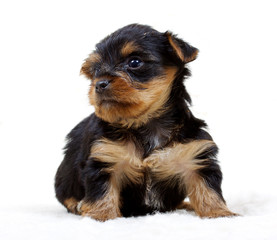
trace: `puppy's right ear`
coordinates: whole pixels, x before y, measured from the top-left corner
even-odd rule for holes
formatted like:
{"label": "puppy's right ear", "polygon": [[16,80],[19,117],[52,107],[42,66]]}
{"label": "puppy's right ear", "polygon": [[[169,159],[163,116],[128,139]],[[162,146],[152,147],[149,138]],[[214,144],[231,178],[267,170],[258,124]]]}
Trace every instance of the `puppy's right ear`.
{"label": "puppy's right ear", "polygon": [[83,63],[80,71],[80,75],[84,75],[86,78],[91,79],[92,74],[91,63],[86,59],[84,63]]}
{"label": "puppy's right ear", "polygon": [[94,67],[95,63],[99,62],[100,60],[100,56],[96,53],[91,53],[89,56],[82,65],[80,72],[80,74],[86,76],[87,78],[92,80],[94,75]]}
{"label": "puppy's right ear", "polygon": [[195,60],[198,54],[199,50],[196,48],[183,41],[183,40],[178,38],[170,32],[166,32],[165,35],[167,36],[168,40],[169,43],[175,54],[178,58],[180,60],[184,63],[187,63],[192,61]]}

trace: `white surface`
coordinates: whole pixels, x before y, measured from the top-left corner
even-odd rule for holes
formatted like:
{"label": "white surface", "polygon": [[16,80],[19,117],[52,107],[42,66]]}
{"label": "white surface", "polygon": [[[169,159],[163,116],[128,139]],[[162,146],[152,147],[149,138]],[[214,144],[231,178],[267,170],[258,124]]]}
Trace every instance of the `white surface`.
{"label": "white surface", "polygon": [[[185,239],[277,239],[276,178],[276,125],[277,121],[276,106],[277,101],[276,86],[277,78],[276,69],[277,43],[276,26],[277,19],[275,1],[113,1],[32,1],[26,1],[1,1],[0,6],[0,23],[1,27],[0,50],[0,187],[1,191],[0,208],[0,239],[75,239],[81,237],[106,239],[113,237],[128,239],[181,237]],[[200,50],[199,58],[190,64],[193,76],[185,83],[193,99],[192,110],[196,116],[206,120],[212,135],[220,148],[219,157],[224,175],[223,192],[228,204],[232,210],[244,215],[243,217],[228,219],[202,220],[184,211],[130,219],[122,219],[101,223],[67,214],[54,198],[53,181],[56,170],[62,158],[62,150],[65,135],[81,120],[92,112],[93,108],[89,106],[87,98],[88,81],[78,75],[82,63],[97,42],[116,29],[133,22],[148,24],[161,31],[171,30]]]}
{"label": "white surface", "polygon": [[234,210],[243,214],[244,217],[212,219],[200,219],[193,214],[189,213],[184,210],[180,210],[172,213],[158,214],[151,216],[132,218],[121,218],[103,223],[98,222],[89,218],[85,218],[69,214],[59,206],[53,205],[40,205],[1,209],[0,230],[0,238],[5,240],[12,239],[34,239],[38,240],[43,239],[103,239],[179,239],[233,239],[239,240],[256,239],[276,239],[277,217],[276,197],[255,195],[247,193],[244,197],[240,196],[235,196],[229,199],[230,207]]}

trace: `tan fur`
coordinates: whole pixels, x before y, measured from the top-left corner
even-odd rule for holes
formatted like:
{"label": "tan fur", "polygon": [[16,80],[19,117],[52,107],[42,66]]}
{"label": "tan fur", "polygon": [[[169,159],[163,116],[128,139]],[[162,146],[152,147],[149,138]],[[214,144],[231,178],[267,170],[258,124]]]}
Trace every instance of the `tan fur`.
{"label": "tan fur", "polygon": [[78,202],[75,198],[71,197],[71,198],[65,200],[63,204],[64,204],[64,205],[69,211],[73,213],[78,214],[77,209]]}
{"label": "tan fur", "polygon": [[187,178],[185,182],[187,187],[188,196],[190,200],[192,207],[196,213],[197,214],[201,217],[206,217],[211,218],[222,217],[234,216],[238,215],[234,213],[229,210],[224,202],[218,195],[216,192],[208,187],[203,178],[196,174],[193,174],[193,175]]}
{"label": "tan fur", "polygon": [[135,44],[134,42],[128,42],[122,47],[121,51],[121,55],[124,57],[128,56],[129,55],[133,52],[137,50],[138,50],[138,48]]}
{"label": "tan fur", "polygon": [[169,33],[168,35],[168,39],[170,44],[176,53],[179,58],[184,62],[185,62],[185,58],[182,51],[175,41],[173,40],[171,35]]}
{"label": "tan fur", "polygon": [[[122,76],[111,78],[109,89],[111,97],[105,101],[95,93],[95,83],[92,84],[89,93],[90,103],[95,106],[95,114],[99,117],[108,122],[121,125],[127,127],[138,127],[145,123],[151,118],[160,116],[165,110],[163,107],[169,96],[171,88],[177,69],[174,67],[167,67],[164,74],[146,83],[134,83],[130,80],[128,75],[123,73],[118,73]],[[96,79],[95,82],[99,81],[102,79]]]}
{"label": "tan fur", "polygon": [[191,206],[186,205],[190,210],[194,209],[197,214],[201,217],[213,217],[232,216],[236,214],[230,212],[222,199],[217,194],[214,190],[210,189],[204,181],[198,174],[196,171],[206,166],[202,164],[205,160],[194,159],[195,157],[214,145],[214,141],[202,140],[196,140],[186,144],[176,144],[171,148],[167,148],[163,150],[158,150],[149,156],[145,161],[147,165],[155,176],[162,180],[167,179],[173,176],[178,176],[178,181],[182,180],[181,186],[185,187],[190,200]]}
{"label": "tan fur", "polygon": [[188,211],[194,211],[194,210],[191,204],[189,203],[191,202],[187,202],[183,201],[182,203],[177,206],[177,209],[184,209]]}
{"label": "tan fur", "polygon": [[114,142],[106,139],[102,139],[92,146],[91,151],[90,157],[96,158],[99,162],[100,161],[107,163],[111,163],[114,165],[102,170],[111,173],[111,178],[109,188],[103,199],[99,200],[96,203],[84,202],[80,208],[81,215],[85,216],[89,216],[97,220],[101,221],[105,221],[109,219],[113,219],[121,216],[120,209],[120,198],[119,194],[120,190],[126,183],[130,181],[134,183],[140,183],[143,179],[142,167],[141,154],[136,150],[135,145],[131,142],[121,141],[123,142]]}
{"label": "tan fur", "polygon": [[199,52],[199,50],[195,50],[194,52],[190,57],[186,57],[185,60],[186,63],[190,62],[196,59],[197,56]]}
{"label": "tan fur", "polygon": [[110,219],[114,219],[118,217],[121,217],[120,209],[119,208],[120,206],[119,193],[116,187],[113,183],[111,183],[107,192],[103,199],[99,200],[94,203],[87,202],[83,202],[80,208],[80,214],[83,216],[88,216],[95,219],[99,221],[105,221]]}
{"label": "tan fur", "polygon": [[[120,191],[125,184],[129,182],[137,183],[141,183],[144,178],[145,171],[151,172],[155,179],[165,180],[171,178],[173,182],[177,180],[180,187],[185,188],[191,203],[180,203],[179,208],[184,208],[188,210],[193,210],[201,217],[214,217],[231,216],[236,215],[229,211],[223,200],[211,189],[199,175],[197,171],[205,166],[202,159],[196,159],[196,156],[211,148],[216,143],[208,140],[195,140],[185,144],[177,143],[172,146],[160,150],[156,150],[147,158],[143,160],[142,151],[138,150],[132,141],[122,141],[114,142],[103,138],[95,143],[92,147],[90,156],[100,161],[113,164],[113,165],[102,170],[111,174],[110,186],[104,198],[94,203],[85,202],[81,207],[81,214],[89,216],[98,220],[103,221],[121,216],[120,211],[120,202],[119,195]],[[172,176],[179,176],[174,180]]]}
{"label": "tan fur", "polygon": [[178,175],[184,178],[188,178],[198,170],[206,166],[199,164],[206,160],[195,159],[195,157],[214,145],[214,141],[204,140],[197,140],[184,144],[179,143],[161,150],[157,150],[144,160],[142,157],[142,152],[137,149],[132,141],[124,141],[114,142],[104,138],[95,143],[92,147],[90,157],[106,163],[112,163],[112,167],[106,168],[105,171],[110,172],[115,179],[119,189],[127,180],[135,183],[139,183],[143,177],[143,172],[146,168],[150,169],[153,174],[160,179],[165,179],[174,175]]}
{"label": "tan fur", "polygon": [[142,164],[143,166],[142,160],[142,156],[140,152],[136,149],[134,143],[125,141],[119,142],[114,142],[106,139],[102,139],[92,146],[91,153],[90,157],[96,158],[99,162],[100,161],[113,164],[113,166],[105,169],[104,171],[111,173],[115,181],[117,188],[120,189],[126,182],[130,181],[134,183],[140,183],[143,179]]}
{"label": "tan fur", "polygon": [[153,173],[161,179],[165,179],[171,176],[178,175],[182,177],[188,176],[190,175],[199,169],[203,168],[204,166],[198,164],[206,160],[198,160],[194,158],[207,149],[213,146],[214,142],[206,140],[196,140],[188,143],[184,144],[179,143],[175,144],[171,147],[166,148],[162,150],[157,150],[146,159],[144,160],[150,168]]}
{"label": "tan fur", "polygon": [[168,34],[168,39],[170,44],[174,50],[177,56],[185,63],[191,62],[191,61],[195,60],[198,54],[198,50],[194,50],[196,51],[190,56],[184,56],[183,52],[181,48],[179,46],[174,40],[172,36],[173,35]]}
{"label": "tan fur", "polygon": [[91,53],[84,63],[83,64],[81,68],[80,73],[81,74],[85,75],[87,78],[92,80],[93,78],[93,76],[90,68],[91,68],[92,63],[95,63],[101,61],[101,56],[97,53]]}

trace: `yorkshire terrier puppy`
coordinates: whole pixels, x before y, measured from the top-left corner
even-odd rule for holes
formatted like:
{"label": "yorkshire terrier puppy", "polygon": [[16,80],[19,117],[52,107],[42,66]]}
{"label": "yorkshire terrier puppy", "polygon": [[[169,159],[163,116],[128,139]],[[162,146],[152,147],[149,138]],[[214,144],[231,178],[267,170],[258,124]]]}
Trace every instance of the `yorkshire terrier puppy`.
{"label": "yorkshire terrier puppy", "polygon": [[[123,216],[128,217],[168,211],[183,208],[194,211],[198,216],[211,218],[237,215],[227,208],[221,189],[222,174],[216,158],[218,149],[211,136],[204,130],[206,123],[193,115],[188,107],[191,102],[190,97],[183,83],[184,79],[191,75],[186,65],[197,58],[198,50],[169,32],[161,33],[148,26],[133,24],[122,28],[107,37],[96,45],[96,50],[92,52],[82,65],[81,74],[85,75],[91,82],[89,93],[90,103],[95,107],[95,112],[78,124],[67,136],[68,141],[65,150],[65,157],[57,171],[55,181],[56,197],[70,212],[84,216],[89,216],[99,221],[103,221]],[[189,197],[189,202],[184,202],[185,197]]]}

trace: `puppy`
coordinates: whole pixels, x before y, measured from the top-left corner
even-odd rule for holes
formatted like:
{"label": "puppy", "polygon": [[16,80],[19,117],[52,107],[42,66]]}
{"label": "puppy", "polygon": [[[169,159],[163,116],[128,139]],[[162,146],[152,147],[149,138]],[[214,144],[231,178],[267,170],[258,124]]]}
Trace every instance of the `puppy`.
{"label": "puppy", "polygon": [[[90,103],[95,107],[95,112],[78,124],[67,136],[68,141],[65,150],[65,157],[57,171],[55,181],[56,197],[70,212],[103,221],[120,217],[136,216],[185,208],[193,211],[201,217],[215,218],[236,215],[227,208],[221,189],[222,174],[216,158],[218,150],[210,135],[204,130],[206,123],[193,115],[188,107],[191,102],[190,97],[183,83],[184,79],[191,75],[186,65],[197,58],[198,50],[169,32],[161,33],[148,26],[133,24],[122,28],[107,37],[96,45],[96,50],[92,52],[82,65],[81,74],[85,75],[91,82],[89,93]],[[184,202],[185,197],[189,197],[189,202]]]}

